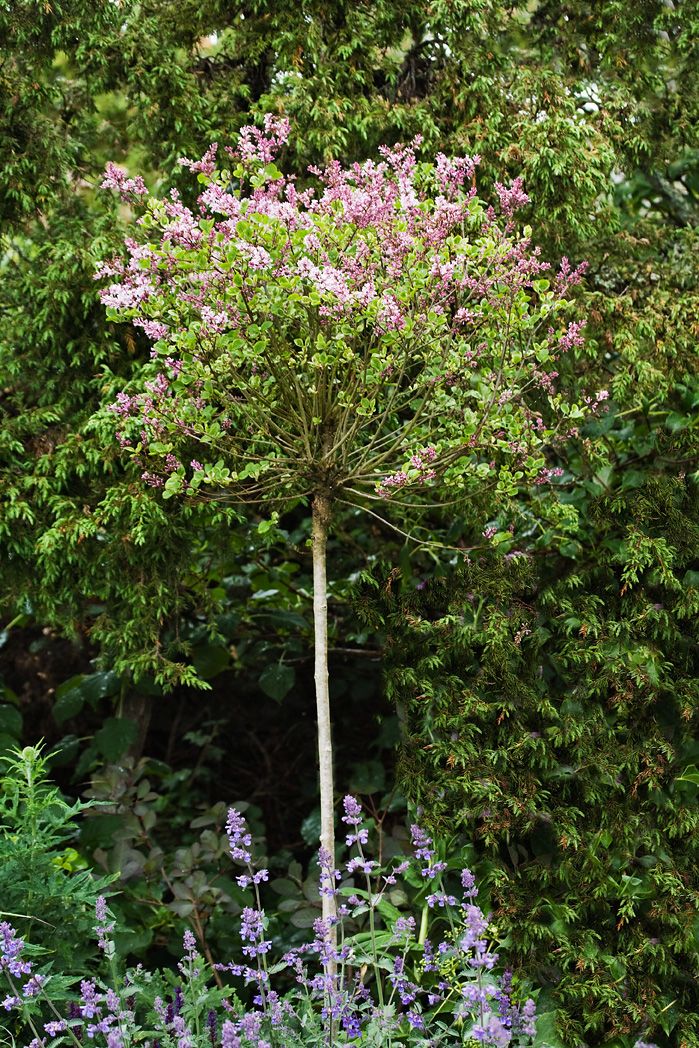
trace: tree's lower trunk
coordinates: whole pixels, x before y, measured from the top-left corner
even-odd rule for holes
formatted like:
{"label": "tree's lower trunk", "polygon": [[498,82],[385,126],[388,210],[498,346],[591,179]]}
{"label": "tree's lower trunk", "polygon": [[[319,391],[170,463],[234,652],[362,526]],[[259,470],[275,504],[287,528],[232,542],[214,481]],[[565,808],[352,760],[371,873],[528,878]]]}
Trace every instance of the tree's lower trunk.
{"label": "tree's lower trunk", "polygon": [[151,719],[153,702],[152,698],[132,691],[126,691],[121,698],[117,710],[118,717],[133,721],[137,727],[137,734],[127,750],[127,755],[133,758],[135,764],[139,761],[143,754]]}
{"label": "tree's lower trunk", "polygon": [[[321,827],[320,840],[321,848],[326,852],[333,870],[335,861],[334,822],[333,755],[330,712],[328,667],[326,558],[327,538],[330,523],[331,503],[328,494],[320,493],[314,496],[312,508],[313,598],[315,650],[315,681],[320,792]],[[335,899],[323,894],[322,899],[322,910],[324,921],[336,915]]]}

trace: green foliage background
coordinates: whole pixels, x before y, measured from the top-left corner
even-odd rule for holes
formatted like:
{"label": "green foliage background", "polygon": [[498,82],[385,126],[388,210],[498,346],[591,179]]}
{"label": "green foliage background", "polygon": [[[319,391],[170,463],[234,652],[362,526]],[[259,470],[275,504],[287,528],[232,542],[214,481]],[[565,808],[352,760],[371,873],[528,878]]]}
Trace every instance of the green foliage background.
{"label": "green foliage background", "polygon": [[[149,348],[137,331],[111,329],[93,291],[93,261],[118,245],[125,215],[96,188],[106,159],[124,162],[156,188],[177,176],[176,158],[199,153],[267,109],[287,113],[297,127],[290,162],[302,177],[307,164],[337,156],[350,161],[420,132],[428,148],[481,153],[483,187],[522,174],[531,200],[527,218],[547,256],[591,263],[579,303],[588,338],[561,381],[611,391],[610,410],[561,455],[564,500],[579,512],[575,541],[548,527],[529,536],[529,558],[488,556],[460,574],[403,552],[400,584],[377,569],[359,604],[371,627],[361,642],[386,646],[389,688],[404,716],[404,787],[442,828],[474,834],[500,922],[510,935],[512,957],[548,984],[564,1044],[603,1044],[647,1029],[677,1048],[699,1044],[696,994],[697,946],[696,748],[699,558],[697,489],[699,153],[699,9],[695,0],[581,0],[283,3],[22,0],[0,6],[0,315],[0,533],[4,550],[0,588],[8,622],[66,632],[92,656],[117,673],[117,720],[129,708],[135,681],[196,682],[192,653],[202,649],[230,664],[227,643],[260,626],[249,614],[250,586],[219,583],[246,564],[261,563],[278,583],[284,562],[273,545],[286,537],[223,510],[161,503],[124,465],[98,410],[146,362]],[[345,599],[351,572],[367,560],[390,559],[396,539],[378,529],[367,537],[348,516],[335,547],[336,596]],[[476,505],[453,521],[434,520],[434,529],[472,546],[484,526]],[[16,730],[15,702],[7,692],[0,727],[9,739]],[[296,628],[278,619],[264,643]],[[284,613],[288,575],[272,612]]]}

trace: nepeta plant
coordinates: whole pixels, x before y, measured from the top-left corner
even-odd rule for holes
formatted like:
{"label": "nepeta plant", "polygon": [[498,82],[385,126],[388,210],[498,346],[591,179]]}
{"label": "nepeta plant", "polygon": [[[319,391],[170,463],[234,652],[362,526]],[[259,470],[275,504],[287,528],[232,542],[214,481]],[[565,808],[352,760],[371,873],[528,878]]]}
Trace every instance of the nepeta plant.
{"label": "nepeta plant", "polygon": [[[316,920],[313,940],[272,964],[268,918],[260,902],[259,888],[269,874],[254,862],[251,835],[240,813],[231,808],[226,824],[232,860],[244,868],[237,883],[253,892],[252,905],[244,909],[239,922],[243,961],[217,967],[252,987],[252,1005],[245,1008],[231,992],[207,988],[208,971],[191,932],[185,932],[184,953],[169,1001],[164,999],[162,980],[138,968],[119,981],[115,967],[113,927],[104,899],[97,900],[95,932],[112,974],[109,983],[83,979],[78,996],[62,1016],[52,998],[52,973],[35,971],[24,944],[9,924],[0,925],[0,976],[6,980],[9,992],[2,1003],[8,1013],[19,1013],[34,1036],[30,1048],[55,1048],[64,1043],[124,1048],[140,1043],[151,1048],[312,1048],[356,1042],[378,1048],[476,1043],[494,1048],[529,1044],[535,1032],[535,1007],[532,998],[519,1005],[513,999],[511,975],[495,976],[497,958],[488,939],[489,921],[475,901],[478,893],[470,870],[462,870],[460,900],[444,888],[445,863],[438,860],[433,842],[417,824],[412,827],[413,855],[385,869],[366,855],[369,832],[357,801],[349,795],[343,800],[349,857],[342,872],[321,852],[320,892],[338,900],[337,917]],[[414,917],[399,914],[384,898],[403,874],[423,884],[424,909],[419,931]],[[274,978],[282,976],[292,988],[284,993],[275,988]],[[368,914],[368,931],[356,931],[357,921]],[[428,938],[430,928],[443,930],[436,945]],[[339,936],[331,935],[331,924],[336,924]]]}
{"label": "nepeta plant", "polygon": [[[114,409],[122,421],[119,440],[144,466],[143,480],[164,494],[262,502],[279,511],[307,499],[312,514],[316,688],[321,802],[321,845],[333,856],[333,784],[327,658],[326,542],[335,504],[350,504],[379,516],[454,502],[491,487],[495,497],[511,497],[524,483],[547,484],[557,472],[547,465],[546,450],[572,429],[583,411],[555,391],[556,359],[581,340],[579,323],[564,323],[566,291],[581,275],[565,262],[551,278],[527,231],[518,234],[513,214],[527,198],[518,179],[509,188],[496,184],[500,214],[477,199],[475,184],[478,156],[417,163],[416,145],[381,148],[381,159],[343,168],[338,162],[311,171],[317,184],[301,189],[273,163],[289,134],[288,121],[267,116],[264,131],[243,127],[237,147],[225,149],[224,166],[217,170],[217,144],[198,161],[181,160],[203,186],[194,208],[186,207],[174,189],[164,199],[149,199],[143,182],[110,165],[103,184],[145,208],[127,245],[128,257],[105,262],[98,274],[113,280],[101,293],[111,319],[135,323],[153,340],[153,376],[142,392],[120,392]],[[325,918],[332,914],[332,899],[325,899]]]}

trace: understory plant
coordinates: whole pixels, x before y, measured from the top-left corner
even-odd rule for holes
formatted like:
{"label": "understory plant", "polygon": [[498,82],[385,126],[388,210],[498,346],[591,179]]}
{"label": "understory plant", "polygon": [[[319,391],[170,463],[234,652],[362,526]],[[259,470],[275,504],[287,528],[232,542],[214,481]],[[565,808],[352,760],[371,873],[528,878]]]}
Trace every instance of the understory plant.
{"label": "understory plant", "polygon": [[[89,1042],[108,1048],[126,1048],[138,1044],[158,1048],[277,1048],[351,1044],[386,1046],[480,1044],[488,1046],[528,1045],[535,1034],[535,1004],[532,998],[516,1004],[511,973],[495,974],[498,959],[489,934],[489,919],[476,903],[477,889],[469,869],[461,870],[459,889],[445,882],[447,863],[439,859],[432,839],[415,823],[411,828],[413,855],[382,867],[365,853],[370,834],[356,798],[346,796],[343,815],[349,858],[340,871],[325,852],[319,852],[320,894],[331,894],[338,904],[336,916],[315,921],[313,940],[273,961],[267,918],[259,893],[269,874],[253,860],[251,833],[237,809],[228,810],[227,830],[231,859],[241,867],[237,883],[252,895],[240,918],[241,960],[215,967],[241,984],[240,997],[230,987],[209,989],[210,968],[197,952],[195,936],[187,930],[177,974],[150,974],[140,967],[119,978],[112,932],[115,928],[103,897],[96,904],[96,934],[111,975],[106,981],[87,978],[62,1014],[53,999],[51,970],[35,966],[24,942],[7,921],[0,925],[0,974],[6,985],[3,1007],[32,1038],[29,1048],[48,1048]],[[404,875],[424,884],[424,906],[419,920],[402,914],[386,901],[387,892]],[[362,931],[353,930],[362,917],[367,918]]]}
{"label": "understory plant", "polygon": [[79,801],[69,804],[49,777],[48,756],[40,744],[0,755],[0,920],[10,918],[63,973],[83,971],[89,966],[93,952],[89,945],[96,899],[114,881],[112,876],[96,877],[79,849],[77,819],[92,804]]}
{"label": "understory plant", "polygon": [[[303,503],[310,507],[312,529],[315,674],[323,850],[333,857],[333,780],[327,657],[326,545],[334,509],[349,504],[383,520],[387,512],[396,527],[416,512],[489,494],[499,502],[514,497],[523,484],[542,492],[561,471],[547,463],[547,450],[573,433],[585,411],[556,392],[557,359],[582,341],[579,323],[565,322],[567,290],[581,277],[565,260],[554,275],[531,243],[530,230],[517,230],[515,211],[528,199],[518,179],[509,187],[496,183],[500,213],[478,199],[474,181],[479,158],[437,156],[433,164],[416,162],[418,143],[379,150],[382,157],[344,169],[338,161],[310,171],[315,183],[299,186],[274,164],[289,135],[288,121],[268,114],[263,129],[245,127],[217,170],[217,143],[198,161],[181,159],[203,187],[191,208],[174,189],[164,199],[149,199],[144,181],[109,164],[103,185],[118,191],[126,202],[146,204],[127,244],[128,256],[103,263],[98,273],[113,282],[101,292],[110,319],[136,324],[153,340],[151,375],[144,388],[120,392],[114,408],[121,421],[118,441],[143,466],[142,479],[164,495],[266,504],[271,515]],[[332,917],[334,900],[324,897],[324,918]]]}

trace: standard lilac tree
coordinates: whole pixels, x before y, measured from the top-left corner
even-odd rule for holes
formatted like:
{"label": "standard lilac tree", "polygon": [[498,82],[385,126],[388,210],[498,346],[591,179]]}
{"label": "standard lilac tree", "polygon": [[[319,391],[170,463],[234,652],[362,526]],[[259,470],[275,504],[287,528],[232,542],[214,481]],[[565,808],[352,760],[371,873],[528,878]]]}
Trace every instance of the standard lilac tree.
{"label": "standard lilac tree", "polygon": [[[312,515],[316,691],[321,811],[321,845],[332,861],[334,854],[332,748],[328,684],[326,546],[336,504],[349,504],[385,516],[461,500],[487,485],[496,497],[511,497],[525,484],[545,484],[556,472],[547,465],[546,450],[570,432],[584,412],[555,391],[555,359],[580,340],[579,324],[567,321],[566,290],[580,278],[565,262],[554,276],[531,245],[529,230],[518,234],[513,214],[527,199],[518,180],[508,188],[496,183],[499,208],[486,207],[475,194],[477,157],[436,157],[434,164],[416,162],[417,143],[380,150],[381,158],[344,168],[337,162],[310,172],[315,184],[301,188],[273,162],[289,134],[288,122],[268,115],[263,129],[243,127],[237,147],[222,150],[226,162],[218,169],[215,143],[199,161],[181,160],[203,186],[194,209],[185,206],[175,189],[164,199],[148,199],[144,183],[109,165],[104,183],[130,201],[146,203],[124,257],[105,262],[98,273],[113,280],[101,293],[111,319],[135,323],[152,339],[152,376],[140,391],[123,391],[113,407],[121,421],[118,439],[144,465],[142,478],[166,497],[181,496],[263,503],[276,512],[304,500]],[[332,913],[332,897],[325,898],[324,917]]]}

